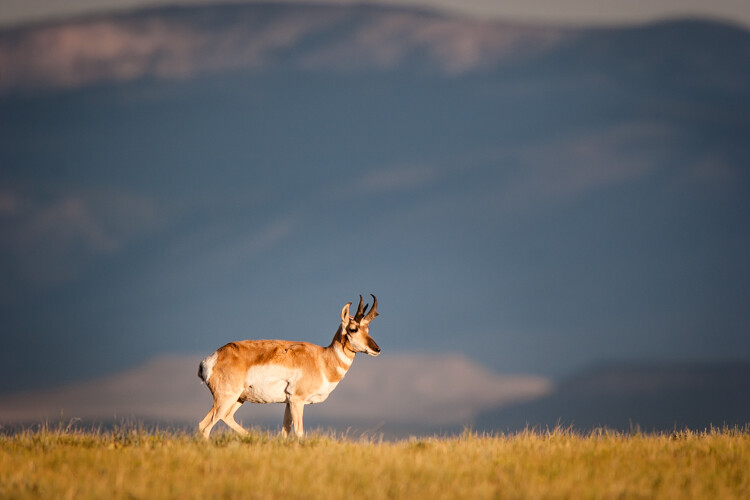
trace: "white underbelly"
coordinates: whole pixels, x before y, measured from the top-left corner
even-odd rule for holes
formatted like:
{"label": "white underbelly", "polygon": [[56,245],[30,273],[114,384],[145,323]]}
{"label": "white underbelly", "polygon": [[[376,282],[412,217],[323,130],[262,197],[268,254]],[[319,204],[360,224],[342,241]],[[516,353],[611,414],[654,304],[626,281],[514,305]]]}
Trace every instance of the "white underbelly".
{"label": "white underbelly", "polygon": [[290,386],[295,384],[299,375],[298,370],[276,365],[255,366],[248,370],[245,382],[245,388],[240,398],[241,400],[256,403],[284,403],[289,401]]}

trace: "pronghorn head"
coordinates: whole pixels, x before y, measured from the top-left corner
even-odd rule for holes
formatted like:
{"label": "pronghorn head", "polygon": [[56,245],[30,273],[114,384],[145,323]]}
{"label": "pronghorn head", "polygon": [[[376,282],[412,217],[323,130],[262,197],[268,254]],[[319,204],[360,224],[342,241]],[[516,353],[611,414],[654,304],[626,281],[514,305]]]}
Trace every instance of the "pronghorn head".
{"label": "pronghorn head", "polygon": [[380,349],[376,342],[369,336],[369,323],[378,315],[377,310],[377,301],[376,296],[372,295],[374,303],[368,313],[366,304],[363,308],[363,300],[361,294],[359,304],[355,317],[350,316],[349,311],[351,303],[346,304],[341,311],[341,325],[342,341],[352,352],[362,352],[372,356],[376,356],[380,353]]}

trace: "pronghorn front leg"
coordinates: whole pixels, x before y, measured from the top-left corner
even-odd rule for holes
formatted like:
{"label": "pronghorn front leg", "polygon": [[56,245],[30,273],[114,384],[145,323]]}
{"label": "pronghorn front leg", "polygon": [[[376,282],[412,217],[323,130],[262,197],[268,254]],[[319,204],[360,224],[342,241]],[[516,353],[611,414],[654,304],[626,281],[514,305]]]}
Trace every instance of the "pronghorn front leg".
{"label": "pronghorn front leg", "polygon": [[301,438],[304,436],[303,421],[303,416],[304,402],[300,401],[293,401],[288,403],[287,407],[291,409],[291,417],[294,428],[295,434],[297,438]]}

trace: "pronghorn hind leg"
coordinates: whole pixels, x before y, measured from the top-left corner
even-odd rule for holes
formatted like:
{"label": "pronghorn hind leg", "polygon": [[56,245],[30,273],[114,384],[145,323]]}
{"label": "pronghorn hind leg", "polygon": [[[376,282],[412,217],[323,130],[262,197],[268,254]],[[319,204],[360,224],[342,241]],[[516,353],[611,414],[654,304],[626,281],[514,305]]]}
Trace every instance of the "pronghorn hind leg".
{"label": "pronghorn hind leg", "polygon": [[248,431],[238,424],[234,419],[234,415],[239,408],[242,404],[242,402],[238,400],[232,406],[226,416],[221,419],[231,428],[240,434],[245,435],[249,434]]}
{"label": "pronghorn hind leg", "polygon": [[[224,420],[226,424],[236,431],[241,433],[244,431],[233,419],[233,413],[234,405],[239,403],[237,397],[233,398],[222,398],[221,401],[214,399],[213,408],[200,424],[204,426],[201,431],[205,439],[209,439],[210,432],[216,423],[220,420]],[[231,425],[228,421],[231,420]]]}
{"label": "pronghorn hind leg", "polygon": [[198,425],[198,429],[200,433],[204,435],[205,438],[208,438],[208,434],[210,432],[210,428],[207,434],[204,429],[209,425],[214,413],[215,409],[212,405],[212,407],[202,421]]}
{"label": "pronghorn hind leg", "polygon": [[284,415],[282,431],[282,436],[286,438],[289,434],[291,430],[292,424],[292,416],[290,407],[290,403],[286,402]]}
{"label": "pronghorn hind leg", "polygon": [[203,434],[204,439],[208,440],[212,429],[219,419],[217,415],[218,413],[218,407],[215,401],[212,408],[203,420],[199,425],[199,431]]}

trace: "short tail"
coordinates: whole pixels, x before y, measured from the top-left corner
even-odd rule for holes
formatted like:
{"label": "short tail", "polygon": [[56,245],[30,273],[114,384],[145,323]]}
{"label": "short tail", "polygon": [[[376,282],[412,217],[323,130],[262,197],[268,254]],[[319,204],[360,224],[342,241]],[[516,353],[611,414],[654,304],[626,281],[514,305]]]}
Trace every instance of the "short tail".
{"label": "short tail", "polygon": [[217,359],[217,354],[216,352],[201,361],[198,368],[198,376],[202,381],[208,385],[212,374],[213,369]]}
{"label": "short tail", "polygon": [[204,376],[204,367],[203,362],[202,360],[199,364],[197,375],[205,384],[206,380]]}

